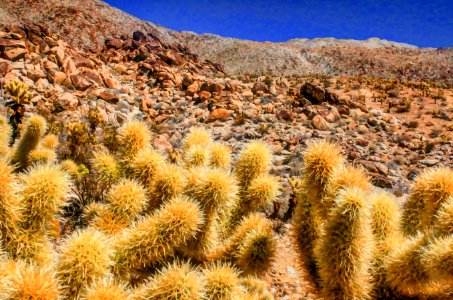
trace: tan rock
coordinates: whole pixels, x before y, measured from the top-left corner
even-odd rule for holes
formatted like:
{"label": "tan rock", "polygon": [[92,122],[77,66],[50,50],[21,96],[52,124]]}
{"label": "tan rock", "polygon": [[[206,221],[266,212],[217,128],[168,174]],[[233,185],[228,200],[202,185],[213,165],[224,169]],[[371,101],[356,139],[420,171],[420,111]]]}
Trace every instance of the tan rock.
{"label": "tan rock", "polygon": [[220,108],[212,111],[209,115],[206,121],[206,123],[207,123],[219,120],[225,120],[230,116],[230,112],[226,109]]}
{"label": "tan rock", "polygon": [[69,93],[64,93],[64,94],[60,96],[57,100],[57,104],[64,109],[71,109],[75,108],[78,104],[78,100],[73,94]]}
{"label": "tan rock", "polygon": [[207,91],[202,91],[198,94],[201,101],[205,101],[211,98],[211,93]]}
{"label": "tan rock", "polygon": [[327,121],[320,115],[316,115],[311,121],[313,126],[317,129],[323,131],[327,131],[331,129],[331,128]]}

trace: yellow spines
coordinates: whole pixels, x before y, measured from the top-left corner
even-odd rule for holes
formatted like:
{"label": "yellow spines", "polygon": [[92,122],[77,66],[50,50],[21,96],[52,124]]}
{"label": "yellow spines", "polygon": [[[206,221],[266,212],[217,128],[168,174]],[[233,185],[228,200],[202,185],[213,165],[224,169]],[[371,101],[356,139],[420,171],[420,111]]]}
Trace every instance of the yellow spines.
{"label": "yellow spines", "polygon": [[384,266],[385,272],[385,279],[388,286],[397,293],[408,296],[416,296],[423,293],[424,285],[429,279],[429,275],[426,270],[421,259],[422,249],[428,244],[428,240],[424,235],[419,233],[415,236],[407,239],[402,243],[395,245],[395,249],[389,253],[385,260]]}
{"label": "yellow spines", "polygon": [[199,127],[193,127],[183,141],[182,146],[183,152],[185,153],[191,148],[195,146],[206,148],[211,144],[212,140],[211,136],[209,130],[208,132],[205,128]]}
{"label": "yellow spines", "polygon": [[186,168],[197,167],[207,166],[210,161],[208,148],[201,146],[195,145],[186,150],[183,154],[183,160],[185,164]]}
{"label": "yellow spines", "polygon": [[20,259],[33,264],[44,267],[47,266],[53,262],[55,258],[55,252],[50,241],[48,237],[41,232],[20,231],[16,238],[11,242],[11,246],[8,252],[11,253],[11,257],[15,259]]}
{"label": "yellow spines", "polygon": [[131,291],[127,289],[125,285],[115,281],[111,278],[104,278],[104,279],[96,281],[83,291],[81,299],[84,300],[127,300],[132,299]]}
{"label": "yellow spines", "polygon": [[154,180],[151,186],[148,186],[149,192],[149,197],[148,210],[152,212],[152,209],[158,208],[162,203],[171,199],[181,194],[186,183],[186,176],[185,171],[181,168],[175,165],[167,163],[162,166],[157,172],[154,178]]}
{"label": "yellow spines", "polygon": [[115,273],[121,276],[127,277],[128,273],[136,269],[140,269],[164,259],[172,255],[176,247],[180,246],[196,234],[203,222],[203,216],[199,207],[195,202],[183,197],[175,198],[168,202],[151,216],[146,217],[130,228],[126,229],[119,238],[115,245]]}
{"label": "yellow spines", "polygon": [[31,151],[30,152],[28,156],[28,161],[31,166],[31,164],[44,163],[52,163],[56,161],[56,155],[55,151],[50,149],[39,147],[38,148]]}
{"label": "yellow spines", "polygon": [[373,261],[372,274],[376,291],[377,297],[391,297],[391,292],[386,288],[385,279],[385,271],[383,265],[386,257],[391,252],[393,248],[403,242],[403,238],[400,229],[400,219],[399,208],[395,198],[392,194],[382,191],[372,193],[370,198],[371,208],[370,218],[371,229],[375,245],[373,257]]}
{"label": "yellow spines", "polygon": [[65,203],[66,197],[69,190],[70,184],[69,176],[55,165],[47,164],[45,165],[37,165],[33,167],[26,173],[20,176],[20,180],[22,187],[19,193],[20,198],[23,204],[23,217],[21,220],[21,227],[27,231],[34,232],[45,232],[55,215]]}
{"label": "yellow spines", "polygon": [[362,168],[359,168],[348,165],[334,168],[330,176],[323,196],[320,200],[322,209],[321,208],[320,212],[325,220],[326,219],[330,211],[335,205],[335,199],[338,195],[342,189],[349,187],[355,187],[360,189],[366,193],[370,191],[371,185],[367,176]]}
{"label": "yellow spines", "polygon": [[47,134],[46,137],[45,135],[41,141],[41,147],[51,150],[56,150],[59,144],[58,138],[56,135],[52,134]]}
{"label": "yellow spines", "polygon": [[143,209],[147,200],[146,195],[146,190],[141,184],[134,180],[126,179],[122,179],[122,180],[113,186],[112,186],[107,195],[107,199],[109,208],[114,214],[119,219],[125,218],[130,221],[134,220]]}
{"label": "yellow spines", "polygon": [[2,116],[0,116],[0,157],[6,157],[8,156],[10,151],[9,144],[11,139],[12,129],[8,122],[6,118]]}
{"label": "yellow spines", "polygon": [[322,283],[322,294],[325,299],[369,299],[371,290],[370,277],[369,270],[371,266],[372,253],[373,249],[372,234],[368,222],[368,206],[366,196],[362,191],[356,188],[348,188],[342,190],[336,200],[336,205],[325,227],[325,233],[321,238],[319,244],[315,249],[315,254],[319,267],[319,272]]}
{"label": "yellow spines", "polygon": [[91,164],[92,168],[96,175],[96,179],[106,186],[108,186],[118,181],[121,177],[121,173],[120,166],[118,162],[114,156],[106,152],[100,151],[102,152],[95,152],[92,159]]}
{"label": "yellow spines", "polygon": [[60,168],[64,171],[68,173],[72,178],[76,178],[78,176],[79,166],[73,161],[68,159],[63,161],[60,164]]}
{"label": "yellow spines", "polygon": [[236,264],[241,271],[246,274],[262,275],[269,270],[275,256],[276,248],[276,243],[274,239],[274,234],[271,226],[261,226],[248,232],[238,249],[236,255]]}
{"label": "yellow spines", "polygon": [[12,163],[16,164],[19,170],[23,170],[29,165],[28,158],[29,153],[37,147],[41,138],[44,134],[47,126],[46,122],[43,117],[36,115],[31,117],[26,121],[25,126],[20,139],[17,144],[14,148],[12,158]]}
{"label": "yellow spines", "polygon": [[238,276],[238,272],[234,268],[227,264],[217,263],[219,264],[212,264],[207,268],[203,270],[203,276],[205,280],[205,288],[204,286],[205,295],[203,299],[221,300],[225,300],[236,299],[241,293],[240,281]]}
{"label": "yellow spines", "polygon": [[102,215],[106,214],[107,211],[108,213],[108,208],[107,204],[103,203],[96,202],[92,202],[86,206],[83,212],[83,219],[84,219],[86,223],[90,223],[97,218]]}
{"label": "yellow spines", "polygon": [[150,186],[159,170],[163,169],[165,165],[165,157],[155,150],[151,149],[145,149],[140,151],[132,161],[130,165],[132,172],[132,176],[137,179],[146,186]]}
{"label": "yellow spines", "polygon": [[62,285],[64,295],[69,298],[77,298],[84,287],[101,278],[108,274],[109,269],[112,264],[111,257],[111,251],[108,245],[107,238],[100,232],[94,229],[89,229],[82,231],[77,231],[62,244],[60,251],[61,253],[56,268],[58,278]]}
{"label": "yellow spines", "polygon": [[187,263],[180,263],[176,262],[166,267],[157,275],[152,278],[141,291],[141,295],[137,299],[145,300],[145,299],[168,300],[196,300],[203,299],[204,293],[203,294],[204,281],[197,271],[191,268],[191,266]]}
{"label": "yellow spines", "polygon": [[272,159],[272,154],[271,150],[267,144],[261,141],[252,141],[245,145],[243,149],[239,154],[239,156],[235,166],[235,173],[239,181],[241,189],[245,189],[250,183],[252,179],[262,174],[267,173],[270,167]]}
{"label": "yellow spines", "polygon": [[27,86],[24,82],[17,80],[12,80],[5,86],[5,90],[10,94],[14,101],[18,104],[27,104],[31,98],[31,94],[28,89],[28,84]]}
{"label": "yellow spines", "polygon": [[453,169],[443,167],[425,170],[418,176],[409,195],[409,196],[403,207],[402,222],[402,229],[406,235],[415,235],[420,230],[429,228],[434,220],[434,217],[441,204],[446,201],[449,197],[453,196]]}
{"label": "yellow spines", "polygon": [[277,177],[266,174],[262,174],[251,180],[250,185],[246,189],[243,195],[243,202],[239,205],[243,206],[248,207],[249,211],[253,211],[266,205],[272,204],[277,198],[280,193],[280,185]]}
{"label": "yellow spines", "polygon": [[267,288],[269,288],[268,284],[264,281],[255,277],[251,276],[247,276],[240,279],[241,286],[243,287],[245,291],[244,296],[238,299],[263,300],[273,300],[274,298]]}
{"label": "yellow spines", "polygon": [[0,283],[0,299],[29,300],[56,300],[60,299],[60,287],[54,273],[47,267],[38,267],[34,265],[29,265],[22,262],[18,262],[13,265],[13,272],[8,279]]}
{"label": "yellow spines", "polygon": [[438,237],[443,236],[453,235],[453,196],[451,196],[441,205],[436,215],[435,220],[433,226],[433,234]]}
{"label": "yellow spines", "polygon": [[20,203],[16,193],[16,185],[14,180],[13,169],[7,162],[0,158],[0,243],[0,247],[4,249],[9,253],[16,251],[11,243],[17,238],[19,228],[18,227],[18,222],[21,217]]}
{"label": "yellow spines", "polygon": [[210,157],[209,165],[213,167],[223,168],[224,169],[229,169],[231,165],[231,150],[227,145],[220,143],[212,143],[209,147],[209,153],[210,151],[209,159]]}
{"label": "yellow spines", "polygon": [[118,130],[119,140],[119,150],[121,154],[122,161],[127,165],[133,158],[137,156],[138,152],[147,148],[150,146],[151,138],[151,133],[148,127],[145,123],[141,121],[137,121],[133,120],[126,123]]}
{"label": "yellow spines", "polygon": [[423,266],[425,266],[428,275],[431,280],[441,281],[444,285],[448,285],[450,288],[450,290],[453,289],[453,235],[449,235],[431,240],[429,244],[424,248],[421,254],[421,262]]}
{"label": "yellow spines", "polygon": [[326,141],[319,141],[308,146],[304,154],[304,165],[303,169],[304,183],[305,187],[308,191],[310,198],[314,199],[312,204],[317,206],[321,198],[323,198],[325,193],[328,182],[334,170],[342,166],[344,162],[344,159],[341,154],[340,150],[337,146]]}

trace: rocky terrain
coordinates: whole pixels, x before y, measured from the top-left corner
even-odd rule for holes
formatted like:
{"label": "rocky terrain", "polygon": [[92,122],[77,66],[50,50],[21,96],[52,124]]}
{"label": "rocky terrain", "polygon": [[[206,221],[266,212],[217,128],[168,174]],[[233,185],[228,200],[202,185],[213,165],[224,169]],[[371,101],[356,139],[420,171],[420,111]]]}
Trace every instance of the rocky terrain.
{"label": "rocky terrain", "polygon": [[[183,137],[191,127],[201,124],[212,131],[214,137],[227,143],[236,150],[247,140],[262,139],[272,145],[275,157],[272,173],[281,177],[284,190],[278,202],[266,211],[275,221],[275,227],[279,234],[279,253],[275,265],[267,277],[278,300],[316,298],[316,289],[305,283],[304,274],[296,262],[288,234],[288,206],[291,190],[287,182],[288,177],[301,174],[301,153],[312,140],[328,139],[339,145],[350,162],[365,169],[376,186],[390,190],[404,200],[410,183],[422,168],[453,165],[453,92],[451,88],[453,57],[451,49],[415,49],[411,47],[387,47],[371,48],[353,45],[337,45],[311,48],[294,41],[282,44],[255,43],[187,33],[179,33],[138,20],[99,1],[17,1],[5,0],[0,9],[0,82],[3,86],[15,78],[29,85],[32,97],[26,108],[27,114],[38,113],[54,123],[68,123],[79,120],[92,123],[98,136],[103,136],[103,123],[117,128],[128,119],[135,118],[147,120],[155,134],[154,146],[164,152],[177,152]],[[3,106],[10,95],[1,90],[0,107],[3,114],[8,110]],[[241,58],[238,53],[248,53],[249,57]],[[245,74],[267,74],[262,76]]]}

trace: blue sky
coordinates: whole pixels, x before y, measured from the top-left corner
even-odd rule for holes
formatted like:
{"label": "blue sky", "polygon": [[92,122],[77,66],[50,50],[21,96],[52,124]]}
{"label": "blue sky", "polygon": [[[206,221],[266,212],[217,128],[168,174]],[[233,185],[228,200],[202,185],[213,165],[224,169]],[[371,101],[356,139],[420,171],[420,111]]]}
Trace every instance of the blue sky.
{"label": "blue sky", "polygon": [[179,0],[103,0],[108,3],[137,17],[178,31],[185,30],[201,33],[212,33],[224,36],[259,41],[272,41],[277,42],[299,37],[303,38],[328,37],[362,39],[376,37],[413,44],[422,47],[453,47],[453,0],[398,0],[388,1],[352,0],[343,1],[337,0],[305,0],[301,1],[275,0],[251,1],[247,0],[211,1],[201,0],[197,1]]}

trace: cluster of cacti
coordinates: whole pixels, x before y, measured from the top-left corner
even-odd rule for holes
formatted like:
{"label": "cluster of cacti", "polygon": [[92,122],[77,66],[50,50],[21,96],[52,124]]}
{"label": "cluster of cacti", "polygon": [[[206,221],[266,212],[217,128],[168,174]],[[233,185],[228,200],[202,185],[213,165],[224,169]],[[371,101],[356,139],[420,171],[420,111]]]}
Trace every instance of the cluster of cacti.
{"label": "cluster of cacti", "polygon": [[314,143],[307,148],[304,157],[303,177],[299,179],[292,179],[291,184],[295,191],[298,203],[293,223],[293,233],[303,260],[325,299],[359,299],[411,297],[428,297],[440,299],[446,299],[451,296],[453,286],[453,170],[445,167],[424,171],[418,176],[401,212],[394,196],[382,190],[373,188],[363,170],[346,164],[339,149],[334,145],[323,141]]}
{"label": "cluster of cacti", "polygon": [[31,98],[31,94],[28,89],[27,85],[21,81],[17,80],[11,80],[5,87],[5,91],[7,91],[11,96],[15,103],[20,104],[27,104]]}
{"label": "cluster of cacti", "polygon": [[[58,136],[46,134],[46,122],[41,117],[33,116],[28,120],[19,140],[9,147],[7,134],[0,136],[4,155],[0,160],[0,216],[1,248],[7,253],[0,261],[0,299],[243,299],[272,299],[265,282],[258,278],[269,269],[275,253],[275,241],[271,224],[259,210],[276,199],[279,192],[279,181],[268,173],[271,162],[271,152],[265,143],[255,141],[245,145],[238,157],[235,169],[231,171],[231,149],[226,145],[213,142],[209,132],[201,128],[194,128],[183,141],[181,160],[174,161],[151,147],[151,134],[145,123],[137,121],[126,122],[118,131],[118,152],[112,153],[101,147],[95,151],[86,166],[77,164],[70,160],[58,161],[57,156]],[[78,195],[77,186],[71,184],[87,174],[101,186],[102,197],[89,200],[89,204],[83,207],[84,228],[62,226],[68,222],[62,217],[62,209]],[[7,129],[7,122],[0,124]]]}

